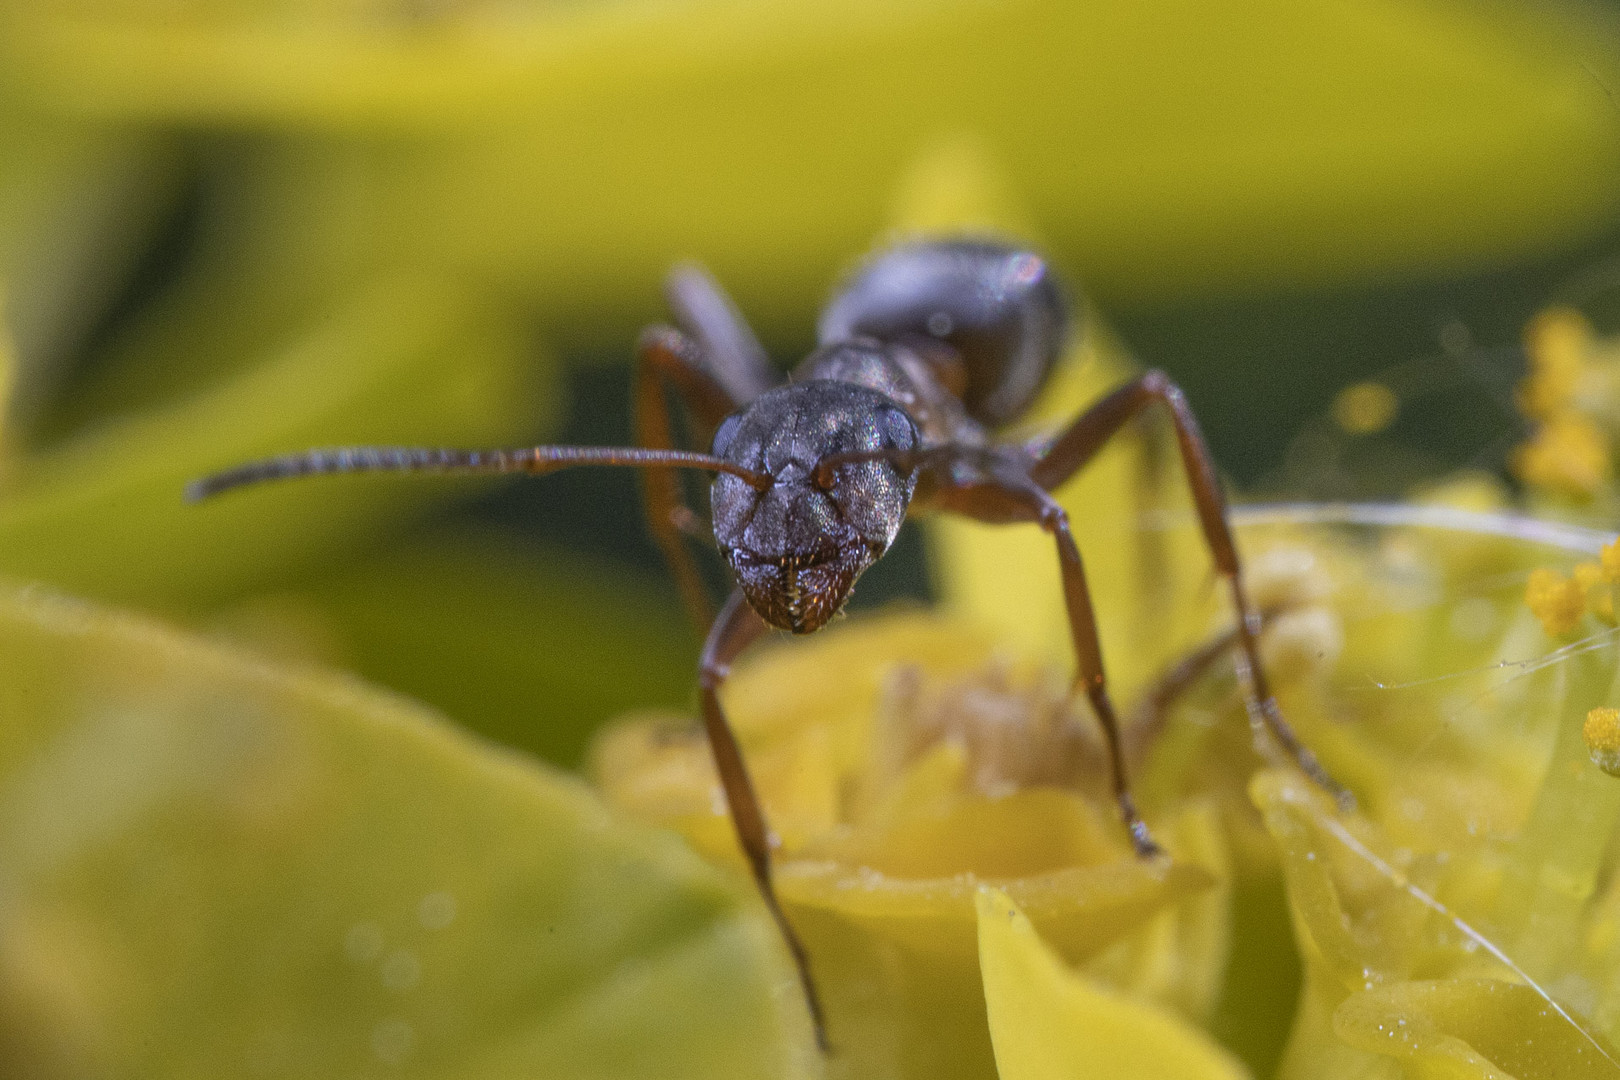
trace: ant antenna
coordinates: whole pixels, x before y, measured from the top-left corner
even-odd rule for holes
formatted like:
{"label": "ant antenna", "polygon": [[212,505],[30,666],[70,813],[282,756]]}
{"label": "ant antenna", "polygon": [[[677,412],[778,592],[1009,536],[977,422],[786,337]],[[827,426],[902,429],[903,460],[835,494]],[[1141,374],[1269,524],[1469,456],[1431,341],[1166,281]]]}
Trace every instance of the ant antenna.
{"label": "ant antenna", "polygon": [[315,475],[369,472],[411,472],[477,474],[525,473],[544,474],[570,467],[590,465],[659,468],[691,468],[730,473],[758,490],[767,490],[773,482],[770,476],[707,454],[686,451],[612,447],[538,446],[525,448],[473,450],[397,447],[358,447],[319,449],[253,462],[204,477],[188,484],[184,495],[187,503],[195,503],[233,489],[268,481]]}

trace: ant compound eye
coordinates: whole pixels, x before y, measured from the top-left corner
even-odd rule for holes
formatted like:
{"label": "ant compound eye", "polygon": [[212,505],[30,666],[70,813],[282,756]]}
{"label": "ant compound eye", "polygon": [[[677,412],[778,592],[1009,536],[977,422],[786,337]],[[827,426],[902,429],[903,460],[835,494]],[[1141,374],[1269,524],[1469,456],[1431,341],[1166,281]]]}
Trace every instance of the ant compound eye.
{"label": "ant compound eye", "polygon": [[886,444],[901,449],[910,450],[916,445],[918,438],[914,422],[909,415],[899,408],[885,408],[880,422],[882,435]]}
{"label": "ant compound eye", "polygon": [[715,434],[712,445],[711,453],[717,457],[725,457],[741,419],[741,412],[727,417],[720,425]]}

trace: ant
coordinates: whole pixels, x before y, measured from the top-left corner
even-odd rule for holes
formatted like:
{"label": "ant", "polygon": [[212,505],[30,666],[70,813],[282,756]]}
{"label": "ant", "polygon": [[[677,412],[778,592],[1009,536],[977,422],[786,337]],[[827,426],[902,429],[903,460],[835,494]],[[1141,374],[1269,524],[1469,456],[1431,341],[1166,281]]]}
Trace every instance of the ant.
{"label": "ant", "polygon": [[[1078,672],[1077,679],[1106,738],[1114,799],[1138,856],[1160,854],[1129,793],[1117,715],[1108,693],[1095,616],[1068,513],[1051,494],[1140,412],[1157,403],[1169,413],[1204,538],[1236,610],[1237,661],[1253,723],[1268,732],[1306,774],[1347,808],[1351,799],[1292,733],[1273,698],[1258,652],[1259,614],[1248,598],[1213,462],[1183,393],[1160,371],[1150,371],[1102,398],[1054,437],[1031,443],[993,441],[992,434],[1027,410],[1063,351],[1073,317],[1048,263],[1030,251],[991,240],[960,238],[904,243],[879,252],[856,270],[820,316],[817,348],[782,382],[731,300],[707,273],[693,265],[675,268],[666,292],[677,325],[648,328],[639,341],[634,396],[639,448],[552,446],[489,450],[370,447],[316,450],[243,465],[194,482],[186,491],[189,502],[260,481],[316,474],[385,471],[541,474],[584,464],[646,468],[644,496],[650,527],[698,624],[709,627],[699,666],[700,709],[735,831],[761,894],[793,956],[820,1046],[826,1047],[822,1012],[805,951],[778,902],[772,883],[772,837],[718,694],[735,659],[770,628],[811,634],[840,612],[860,574],[888,549],[908,513],[936,509],[995,524],[1035,523],[1055,541]],[[713,539],[738,583],[716,617],[685,537],[702,520],[685,503],[676,469],[709,470]],[[669,398],[672,390],[689,411],[695,435],[712,434],[711,454],[676,449]]]}

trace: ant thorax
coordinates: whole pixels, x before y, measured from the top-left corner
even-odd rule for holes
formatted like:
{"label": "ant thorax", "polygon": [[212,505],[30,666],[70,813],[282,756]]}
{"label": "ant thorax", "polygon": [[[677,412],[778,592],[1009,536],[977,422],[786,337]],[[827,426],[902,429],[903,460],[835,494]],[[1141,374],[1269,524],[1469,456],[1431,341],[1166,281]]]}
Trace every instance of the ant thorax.
{"label": "ant thorax", "polygon": [[882,342],[868,338],[857,338],[823,346],[808,356],[794,371],[794,381],[833,380],[865,387],[883,395],[904,410],[915,424],[923,447],[952,443],[976,446],[988,441],[984,428],[967,415],[959,396],[950,389],[960,378],[960,355],[925,339],[902,342]]}

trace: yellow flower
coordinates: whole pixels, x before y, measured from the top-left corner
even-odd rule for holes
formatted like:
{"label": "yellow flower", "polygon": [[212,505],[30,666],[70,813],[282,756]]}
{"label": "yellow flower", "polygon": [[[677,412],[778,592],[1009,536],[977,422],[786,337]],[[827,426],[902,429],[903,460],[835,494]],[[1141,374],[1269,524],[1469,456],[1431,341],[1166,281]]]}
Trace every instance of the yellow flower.
{"label": "yellow flower", "polygon": [[[1602,562],[1546,568],[1546,547],[1515,539],[1490,507],[1459,512],[1478,532],[1392,527],[1373,535],[1288,523],[1243,534],[1252,594],[1270,616],[1263,651],[1285,712],[1334,775],[1355,789],[1363,810],[1342,817],[1262,739],[1253,741],[1236,676],[1217,642],[1230,627],[1181,478],[1149,464],[1161,450],[1152,430],[1111,447],[1058,494],[1070,510],[1093,585],[1113,691],[1132,718],[1126,738],[1139,805],[1173,857],[1165,866],[1134,859],[1110,803],[1094,728],[1068,689],[1073,660],[1050,541],[1035,530],[990,527],[948,518],[930,524],[944,611],[853,620],[814,639],[761,650],[736,665],[724,697],[778,838],[778,889],[818,976],[839,1072],[850,1077],[1246,1076],[1347,1080],[1407,1062],[1416,1074],[1493,1078],[1513,1066],[1526,1078],[1566,1068],[1620,1069],[1609,1042],[1620,1019],[1620,981],[1598,1003],[1566,1004],[1546,989],[1569,971],[1598,972],[1620,940],[1620,900],[1590,900],[1620,794],[1595,767],[1571,760],[1571,708],[1609,688],[1617,665],[1606,651],[1523,672],[1513,664],[1539,656],[1547,633],[1566,634],[1609,595]],[[688,717],[631,717],[597,741],[591,771],[612,804],[672,828],[746,880],[705,746]],[[1032,426],[1060,423],[1124,376],[1117,348],[1096,323],[1036,408]],[[997,186],[981,161],[960,153],[932,161],[910,185],[939,216],[1006,221],[985,203]],[[1594,942],[1587,955],[1563,955],[1535,921],[1554,911],[1551,884],[1564,871],[1577,899],[1556,910],[1559,932]],[[1579,855],[1548,859],[1555,823],[1578,820],[1590,831]],[[1464,479],[1435,497],[1479,501],[1480,484]],[[1551,745],[1556,776],[1538,772]]]}
{"label": "yellow flower", "polygon": [[1335,397],[1332,408],[1333,418],[1340,428],[1348,433],[1360,435],[1372,434],[1387,428],[1395,419],[1399,406],[1398,398],[1388,386],[1378,382],[1363,382],[1347,387]]}
{"label": "yellow flower", "polygon": [[1605,545],[1601,548],[1599,560],[1605,579],[1611,583],[1620,583],[1620,540]]}
{"label": "yellow flower", "polygon": [[978,940],[989,1022],[1000,1080],[1069,1080],[1122,1077],[1155,1080],[1243,1080],[1248,1071],[1198,1029],[1170,1011],[1144,1003],[1069,969],[1041,938],[1026,915],[1005,891],[985,886],[978,893]]}
{"label": "yellow flower", "polygon": [[[1185,685],[1165,716],[1148,708],[1168,669],[1220,634],[1230,619],[1200,589],[1208,564],[1190,519],[1162,533],[1132,535],[1126,520],[1142,496],[1134,446],[1123,445],[1063,494],[1106,570],[1096,575],[1111,664],[1135,713],[1133,773],[1145,813],[1174,856],[1163,870],[1132,858],[1110,806],[1089,718],[1068,696],[1060,607],[1038,544],[1018,532],[939,523],[952,613],[856,619],[813,640],[766,649],[738,665],[725,696],[780,840],[780,891],[821,981],[840,1065],[852,1076],[1037,1076],[1065,1061],[1141,1062],[1139,1041],[1162,1027],[1162,1075],[1230,1075],[1231,1061],[1208,1041],[1213,1031],[1258,1075],[1281,1058],[1285,1077],[1359,1077],[1382,1057],[1460,1076],[1549,1075],[1548,1068],[1620,1069],[1610,1043],[1620,1022],[1620,982],[1602,974],[1620,939],[1620,885],[1601,858],[1620,810],[1620,788],[1587,762],[1579,718],[1615,691],[1612,649],[1522,669],[1546,647],[1536,623],[1565,634],[1606,584],[1598,561],[1545,568],[1546,547],[1502,537],[1507,528],[1457,535],[1413,527],[1360,536],[1320,526],[1250,529],[1244,536],[1254,590],[1273,611],[1265,645],[1284,709],[1334,774],[1358,792],[1363,811],[1342,817],[1299,775],[1267,769],[1269,747],[1252,747],[1236,681],[1224,657]],[[675,826],[715,860],[739,864],[705,748],[689,721],[667,716],[628,721],[598,743],[593,770],[610,801],[640,817]],[[1016,960],[1035,987],[1007,1007],[1009,942],[986,943],[988,910],[1062,960]],[[1592,998],[1564,999],[1572,972],[1607,987]],[[1178,505],[1173,477],[1148,505]],[[1564,828],[1584,829],[1582,843],[1556,852]],[[1271,1006],[1245,1012],[1235,988]],[[1289,971],[1305,968],[1296,1012]]]}

